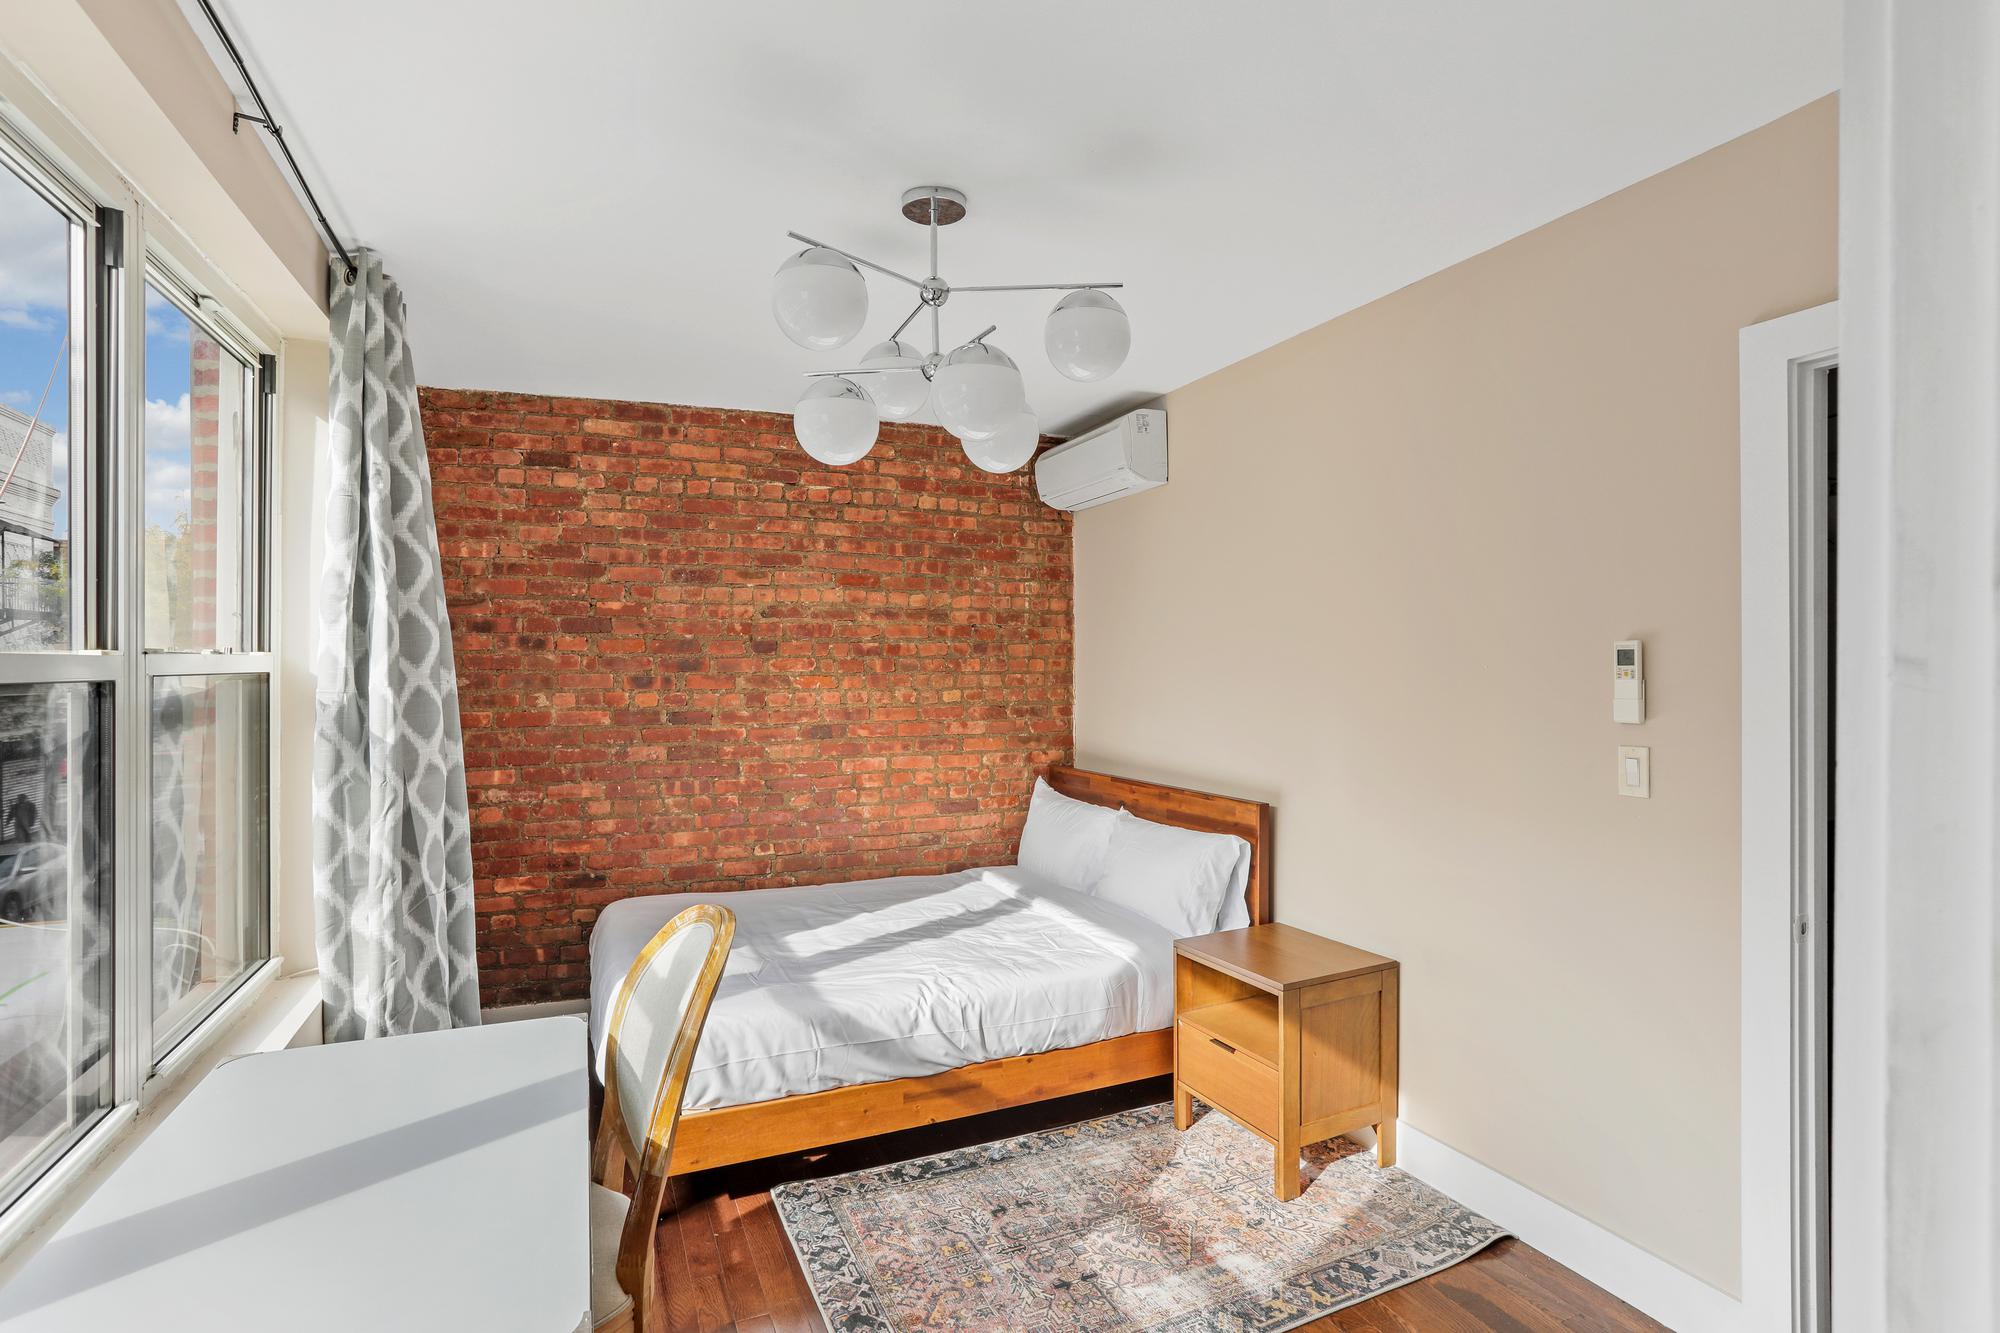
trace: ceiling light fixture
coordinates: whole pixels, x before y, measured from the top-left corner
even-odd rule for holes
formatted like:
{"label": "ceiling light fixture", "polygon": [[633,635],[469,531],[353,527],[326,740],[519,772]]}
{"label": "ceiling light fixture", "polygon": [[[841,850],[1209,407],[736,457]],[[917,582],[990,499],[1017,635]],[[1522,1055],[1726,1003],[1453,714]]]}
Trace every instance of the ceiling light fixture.
{"label": "ceiling light fixture", "polygon": [[[902,216],[928,229],[930,276],[919,280],[793,231],[786,235],[808,247],[784,261],[774,277],[772,308],[778,325],[792,341],[811,350],[830,350],[850,343],[867,319],[868,301],[863,267],[917,289],[918,303],[888,339],[872,347],[853,369],[808,372],[811,383],[795,409],[795,434],[809,455],[823,463],[841,467],[866,455],[878,435],[876,417],[907,421],[930,402],[976,466],[990,472],[1012,472],[1028,462],[1039,439],[1039,420],[1029,408],[1020,371],[1010,356],[986,341],[998,326],[990,326],[946,355],[941,348],[940,311],[955,292],[1058,291],[1066,293],[1047,317],[1044,345],[1053,367],[1072,381],[1093,382],[1115,374],[1130,350],[1130,322],[1122,306],[1105,292],[1123,283],[1004,284],[953,287],[938,275],[938,230],[965,217],[967,200],[961,191],[928,185],[904,192]],[[933,350],[926,356],[901,337],[928,307]]]}

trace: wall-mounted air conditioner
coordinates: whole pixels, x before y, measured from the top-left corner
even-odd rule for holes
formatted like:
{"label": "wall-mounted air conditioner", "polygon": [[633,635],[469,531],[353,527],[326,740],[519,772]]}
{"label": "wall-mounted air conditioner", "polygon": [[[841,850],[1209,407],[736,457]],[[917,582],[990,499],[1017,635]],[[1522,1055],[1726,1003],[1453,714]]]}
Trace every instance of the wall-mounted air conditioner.
{"label": "wall-mounted air conditioner", "polygon": [[1035,463],[1037,491],[1042,501],[1061,510],[1077,511],[1163,485],[1168,479],[1167,420],[1165,411],[1142,408],[1043,453]]}

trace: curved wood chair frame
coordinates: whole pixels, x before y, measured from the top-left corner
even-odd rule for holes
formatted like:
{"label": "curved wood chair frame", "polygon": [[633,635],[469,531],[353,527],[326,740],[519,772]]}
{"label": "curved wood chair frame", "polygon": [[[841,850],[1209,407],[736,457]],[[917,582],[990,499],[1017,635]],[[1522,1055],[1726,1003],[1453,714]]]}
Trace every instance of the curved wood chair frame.
{"label": "curved wood chair frame", "polygon": [[[1171,1073],[1174,1068],[1173,1031],[1168,1027],[1051,1051],[983,1062],[932,1075],[853,1085],[759,1102],[690,1112],[681,1120],[679,1145],[668,1169],[674,1175],[810,1149]],[[1247,903],[1253,925],[1271,921],[1272,808],[1269,804],[1063,766],[1052,766],[1042,773],[1055,791],[1113,809],[1121,805],[1142,818],[1182,827],[1243,837],[1252,848]]]}
{"label": "curved wood chair frame", "polygon": [[[603,1111],[593,1149],[592,1180],[621,1193],[628,1162],[635,1180],[620,1240],[616,1269],[618,1283],[632,1298],[633,1323],[609,1325],[649,1330],[655,1295],[655,1231],[663,1207],[667,1180],[691,1062],[733,940],[735,917],[726,907],[699,903],[674,916],[642,949],[621,985],[608,1028]],[[700,924],[712,926],[713,936],[691,990],[688,1006],[674,1037],[652,1104],[653,1110],[642,1140],[624,1120],[619,1092],[617,1054],[620,1030],[637,983],[662,947],[680,932]]]}

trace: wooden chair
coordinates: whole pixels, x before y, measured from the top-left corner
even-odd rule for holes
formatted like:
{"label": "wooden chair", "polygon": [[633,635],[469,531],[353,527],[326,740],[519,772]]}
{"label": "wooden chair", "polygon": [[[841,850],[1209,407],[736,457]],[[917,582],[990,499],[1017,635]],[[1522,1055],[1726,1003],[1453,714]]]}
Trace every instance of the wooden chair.
{"label": "wooden chair", "polygon": [[[645,1333],[655,1325],[655,1231],[663,1206],[669,1163],[691,1063],[734,936],[735,918],[727,908],[701,903],[676,915],[644,946],[620,988],[608,1028],[603,1111],[593,1151],[591,1207],[591,1288],[593,1333]],[[630,1197],[621,1192],[628,1163],[636,1180]]]}

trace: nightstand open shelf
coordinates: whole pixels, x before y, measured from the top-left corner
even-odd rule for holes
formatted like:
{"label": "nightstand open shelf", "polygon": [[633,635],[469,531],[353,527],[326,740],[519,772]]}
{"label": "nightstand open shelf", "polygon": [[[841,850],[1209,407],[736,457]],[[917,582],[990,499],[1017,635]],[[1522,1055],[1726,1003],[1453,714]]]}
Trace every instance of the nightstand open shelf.
{"label": "nightstand open shelf", "polygon": [[1301,1190],[1299,1148],[1369,1125],[1376,1130],[1378,1165],[1394,1165],[1398,1089],[1399,965],[1393,960],[1283,925],[1271,924],[1176,941],[1175,1120],[1178,1130],[1190,1127],[1194,1098],[1210,1105],[1273,1144],[1275,1192],[1280,1199],[1295,1199]]}
{"label": "nightstand open shelf", "polygon": [[1204,1006],[1180,1013],[1179,1021],[1233,1051],[1239,1051],[1275,1070],[1278,1059],[1278,1002],[1275,996],[1260,995]]}

